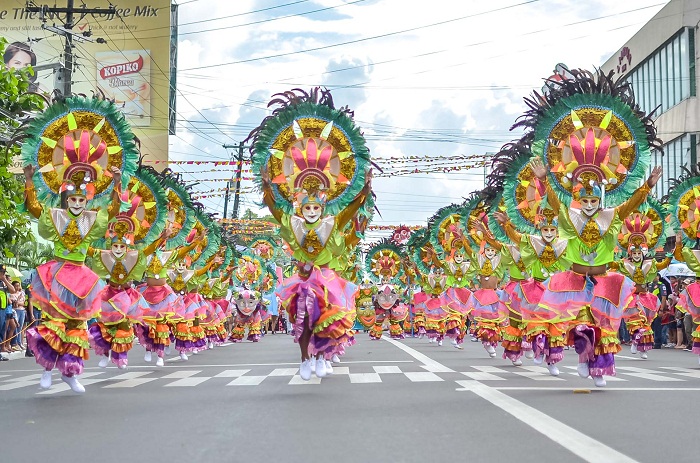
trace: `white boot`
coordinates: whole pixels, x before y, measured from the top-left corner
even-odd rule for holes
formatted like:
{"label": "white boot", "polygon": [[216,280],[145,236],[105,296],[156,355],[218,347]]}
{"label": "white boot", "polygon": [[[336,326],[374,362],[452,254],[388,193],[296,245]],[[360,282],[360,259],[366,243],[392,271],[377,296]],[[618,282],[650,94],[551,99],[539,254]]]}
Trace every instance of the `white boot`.
{"label": "white boot", "polygon": [[533,359],[534,357],[534,351],[532,350],[528,350],[524,351],[524,357],[528,359]]}
{"label": "white boot", "polygon": [[631,354],[637,354],[638,350],[637,347],[637,343],[635,342],[634,341],[631,345],[630,350]]}
{"label": "white boot", "polygon": [[543,357],[545,356],[541,355],[536,357],[534,357],[534,351],[533,354],[533,363],[536,365],[541,365],[543,362]]}
{"label": "white boot", "polygon": [[490,344],[484,344],[484,347],[486,351],[491,357],[495,357],[496,356],[496,352],[494,347]]}
{"label": "white boot", "polygon": [[165,366],[164,365],[164,359],[162,357],[158,357],[156,361],[156,366],[161,367]]}
{"label": "white boot", "polygon": [[457,342],[456,338],[451,338],[451,344],[456,347],[457,346]]}
{"label": "white boot", "polygon": [[594,376],[593,378],[595,386],[598,387],[605,387],[606,385],[606,381],[603,376]]}
{"label": "white boot", "polygon": [[109,362],[109,357],[107,356],[102,356],[102,357],[97,365],[101,368],[106,368]]}
{"label": "white boot", "polygon": [[184,351],[182,352],[180,352],[180,359],[184,361],[187,361],[188,359],[188,357]]}
{"label": "white boot", "polygon": [[310,358],[301,362],[299,370],[300,377],[305,381],[309,381],[311,377],[312,373],[311,366]]}
{"label": "white boot", "polygon": [[85,392],[85,388],[79,383],[76,376],[69,377],[62,374],[61,379],[66,383],[67,383],[73,392],[81,394]]}
{"label": "white boot", "polygon": [[558,368],[555,364],[551,363],[552,364],[547,364],[547,369],[548,369],[551,376],[559,376],[560,373]]}
{"label": "white boot", "polygon": [[515,366],[521,366],[523,363],[521,359],[516,359],[518,360],[513,360],[512,363]]}
{"label": "white boot", "polygon": [[442,346],[443,342],[442,340],[438,340],[437,343],[438,346]]}
{"label": "white boot", "polygon": [[313,373],[315,373],[316,369],[316,359],[315,357],[311,357],[309,360],[310,371]]}
{"label": "white boot", "polygon": [[590,373],[588,363],[579,363],[577,367],[577,371],[580,377],[585,378],[589,377]]}
{"label": "white boot", "polygon": [[52,372],[50,371],[44,371],[42,374],[39,385],[41,389],[42,389],[46,390],[51,388],[52,382]]}
{"label": "white boot", "polygon": [[641,354],[641,358],[644,359],[648,359],[648,357],[647,352],[642,352]]}
{"label": "white boot", "polygon": [[151,362],[152,360],[152,355],[151,351],[146,351],[145,355],[144,356],[144,361],[147,362]]}
{"label": "white boot", "polygon": [[326,376],[327,376],[326,365],[325,361],[322,359],[317,359],[316,361],[315,374],[318,378],[322,378]]}
{"label": "white boot", "polygon": [[429,342],[430,343],[431,343],[435,342],[435,338],[430,337],[428,338]]}
{"label": "white boot", "polygon": [[332,363],[341,363],[341,361],[337,354],[334,354],[331,360]]}
{"label": "white boot", "polygon": [[331,361],[325,360],[326,372],[327,375],[332,375],[333,373],[333,369]]}
{"label": "white boot", "polygon": [[171,345],[169,344],[165,347],[164,351],[165,355],[170,355],[171,351]]}
{"label": "white boot", "polygon": [[127,368],[127,364],[125,363],[121,363],[119,364],[118,365],[118,369],[125,369]]}

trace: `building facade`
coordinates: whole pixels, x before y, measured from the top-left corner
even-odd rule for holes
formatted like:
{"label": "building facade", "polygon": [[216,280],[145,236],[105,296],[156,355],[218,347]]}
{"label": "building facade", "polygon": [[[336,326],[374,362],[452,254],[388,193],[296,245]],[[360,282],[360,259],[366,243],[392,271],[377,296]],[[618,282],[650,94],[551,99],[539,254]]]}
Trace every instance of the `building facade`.
{"label": "building facade", "polygon": [[[700,19],[700,0],[672,0],[662,9],[600,67],[606,72],[613,70],[618,75],[624,75],[632,85],[636,100],[647,114],[652,112],[657,126],[657,136],[663,141],[664,154],[654,152],[652,164],[663,166],[665,179],[674,178],[681,174],[683,166],[688,167],[697,163],[700,138],[700,103],[698,99],[698,67],[700,60],[700,49],[698,42]],[[668,192],[669,181],[660,181],[654,192],[659,199]]]}

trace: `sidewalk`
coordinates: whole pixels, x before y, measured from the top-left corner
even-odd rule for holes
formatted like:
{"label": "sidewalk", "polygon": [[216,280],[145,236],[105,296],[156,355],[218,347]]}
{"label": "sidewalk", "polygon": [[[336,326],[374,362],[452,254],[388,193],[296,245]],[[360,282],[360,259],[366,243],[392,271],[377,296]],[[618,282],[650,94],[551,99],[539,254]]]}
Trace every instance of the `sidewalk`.
{"label": "sidewalk", "polygon": [[25,354],[25,350],[20,350],[22,351],[10,352],[0,352],[0,357],[5,358],[9,360],[15,360],[20,358],[24,358]]}

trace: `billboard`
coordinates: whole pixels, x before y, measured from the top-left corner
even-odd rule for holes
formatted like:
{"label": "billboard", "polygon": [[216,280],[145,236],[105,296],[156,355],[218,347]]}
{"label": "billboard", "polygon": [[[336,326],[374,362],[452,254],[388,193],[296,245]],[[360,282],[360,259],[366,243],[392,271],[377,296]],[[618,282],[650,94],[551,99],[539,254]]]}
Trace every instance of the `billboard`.
{"label": "billboard", "polygon": [[[95,90],[116,101],[141,142],[141,153],[152,160],[168,161],[168,134],[175,125],[170,113],[175,91],[171,82],[172,63],[171,54],[171,0],[98,0],[85,1],[87,9],[116,7],[116,14],[81,13],[82,4],[78,5],[74,18],[75,23],[72,29],[74,70],[72,76],[72,92],[92,95]],[[0,4],[0,35],[9,42],[3,60],[5,67],[18,67],[30,64],[36,69],[34,87],[37,91],[50,93],[56,88],[61,88],[61,65],[64,61],[65,38],[61,36],[66,13],[52,13],[48,10],[32,13],[25,11],[26,2],[22,0],[3,0]],[[48,7],[66,7],[65,3],[52,2]],[[41,8],[42,3],[34,2]]]}

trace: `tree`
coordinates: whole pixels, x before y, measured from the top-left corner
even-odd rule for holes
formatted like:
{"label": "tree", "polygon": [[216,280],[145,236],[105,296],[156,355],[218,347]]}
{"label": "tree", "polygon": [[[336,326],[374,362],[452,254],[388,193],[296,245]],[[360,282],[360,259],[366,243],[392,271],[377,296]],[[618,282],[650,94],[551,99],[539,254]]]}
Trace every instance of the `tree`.
{"label": "tree", "polygon": [[[8,171],[8,167],[12,164],[13,158],[20,153],[20,147],[10,141],[26,115],[32,112],[43,109],[45,102],[41,96],[29,93],[30,79],[34,72],[30,67],[20,70],[10,69],[0,66],[0,252],[7,257],[13,257],[10,247],[13,243],[29,241],[31,233],[29,222],[29,216],[17,207],[23,202],[23,178]],[[4,38],[0,37],[0,56],[4,53],[7,42]]]}

